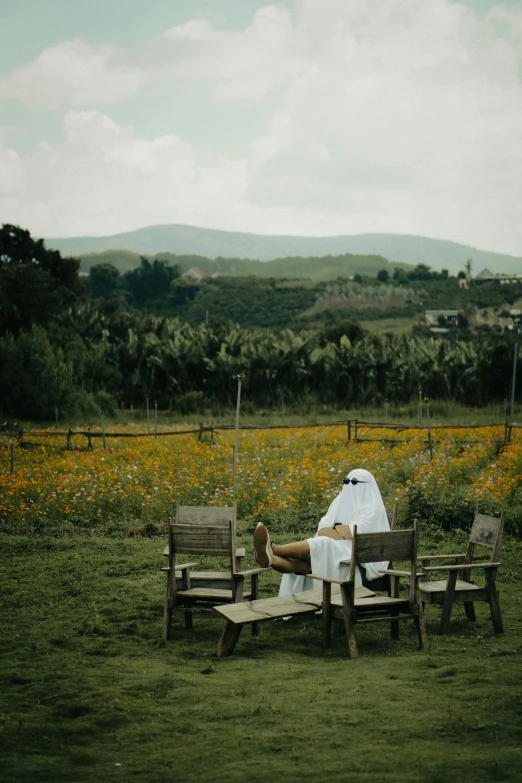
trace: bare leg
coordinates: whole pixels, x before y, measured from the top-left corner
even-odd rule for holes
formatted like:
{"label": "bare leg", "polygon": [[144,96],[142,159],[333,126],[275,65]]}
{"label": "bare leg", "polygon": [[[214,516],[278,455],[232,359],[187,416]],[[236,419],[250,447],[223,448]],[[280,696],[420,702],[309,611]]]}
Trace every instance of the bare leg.
{"label": "bare leg", "polygon": [[271,565],[273,569],[281,573],[286,573],[301,574],[305,575],[311,573],[311,561],[309,560],[290,558],[286,558],[273,555]]}
{"label": "bare leg", "polygon": [[310,560],[310,548],[308,542],[306,541],[293,542],[288,544],[276,545],[272,545],[272,553],[280,558],[294,558],[300,560]]}
{"label": "bare leg", "polygon": [[267,528],[261,523],[259,523],[254,533],[254,546],[257,562],[263,567],[271,566],[276,570],[282,573],[289,573],[306,574],[311,572],[310,552],[310,548],[307,541],[302,541],[284,545],[272,546]]}

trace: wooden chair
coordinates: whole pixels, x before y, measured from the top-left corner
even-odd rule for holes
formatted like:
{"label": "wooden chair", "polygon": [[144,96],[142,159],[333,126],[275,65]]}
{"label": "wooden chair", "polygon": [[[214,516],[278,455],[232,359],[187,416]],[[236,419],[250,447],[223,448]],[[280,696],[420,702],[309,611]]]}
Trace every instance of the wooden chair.
{"label": "wooden chair", "polygon": [[[485,602],[489,604],[494,631],[498,633],[503,633],[503,628],[496,584],[496,576],[498,568],[501,564],[498,560],[502,541],[503,523],[503,512],[500,518],[480,514],[476,512],[468,543],[466,553],[442,555],[420,555],[421,573],[420,589],[423,602],[440,605],[442,609],[440,630],[441,634],[448,634],[450,626],[453,603],[463,603],[467,619],[474,622],[476,619],[474,602]],[[473,562],[477,547],[483,547],[489,554],[489,561]],[[477,568],[484,572],[485,581],[481,584],[476,584],[471,579],[472,571],[474,574]],[[447,571],[446,579],[434,581],[428,581],[428,574],[439,571]],[[453,560],[451,564],[431,565],[438,560]]]}
{"label": "wooden chair", "polygon": [[[211,612],[215,604],[232,603],[256,599],[258,595],[258,575],[268,569],[258,568],[241,571],[241,562],[245,554],[245,549],[236,547],[236,516],[235,507],[200,507],[178,506],[176,512],[176,522],[169,521],[169,540],[164,553],[168,558],[168,565],[161,570],[167,573],[167,581],[163,628],[163,639],[170,639],[173,609],[179,608],[185,612],[185,628],[192,629],[194,612]],[[178,563],[178,555],[214,556],[227,559],[227,571],[195,571],[198,562]],[[254,635],[258,632],[257,623],[251,628]],[[245,581],[250,578],[249,590],[245,590]]]}
{"label": "wooden chair", "polygon": [[[374,533],[357,534],[357,526],[354,527],[349,577],[347,581],[328,579],[320,575],[313,575],[313,578],[323,580],[323,625],[324,643],[326,647],[330,646],[331,626],[332,617],[338,617],[344,621],[350,658],[358,657],[355,635],[355,628],[357,624],[382,621],[391,623],[391,639],[399,639],[399,621],[413,618],[417,631],[419,649],[424,650],[428,647],[419,588],[419,578],[416,571],[417,553],[417,526],[415,522],[413,529]],[[399,560],[409,562],[409,570],[383,569],[382,573],[391,577],[390,594],[385,596],[376,595],[355,599],[355,569],[358,563]],[[337,607],[331,603],[331,584],[339,584],[341,593],[342,607]],[[401,577],[409,580],[408,594],[401,597],[399,591]]]}
{"label": "wooden chair", "polygon": [[[426,649],[427,644],[416,569],[417,543],[417,532],[415,527],[411,530],[391,531],[358,535],[355,527],[352,545],[352,561],[349,581],[330,579],[314,574],[313,578],[323,581],[323,587],[291,595],[279,596],[244,603],[214,607],[226,620],[226,625],[218,644],[217,656],[224,657],[232,654],[244,625],[300,614],[313,614],[322,608],[324,647],[330,647],[332,618],[341,616],[345,623],[350,658],[357,657],[354,627],[359,622],[387,621],[391,623],[392,638],[397,639],[399,622],[404,619],[413,619],[416,624],[420,649]],[[397,571],[393,569],[385,569],[387,574],[392,577],[392,588],[394,595],[379,596],[364,586],[355,586],[355,567],[357,563],[386,561],[395,558],[409,561],[411,571]],[[402,576],[410,581],[408,596],[399,597],[399,581]]]}
{"label": "wooden chair", "polygon": [[[391,578],[388,574],[384,574],[376,579],[370,580],[367,579],[364,567],[360,567],[360,571],[363,585],[372,590],[384,591],[388,592],[388,595],[391,595]],[[395,530],[397,521],[398,509],[397,502],[392,506],[385,506],[386,512],[390,526],[390,530]],[[388,568],[393,569],[393,565],[391,561]]]}
{"label": "wooden chair", "polygon": [[[235,535],[237,515],[235,506],[198,506],[176,505],[176,523],[197,525],[204,524],[227,526],[229,519],[233,521]],[[228,581],[228,575],[212,571],[206,572],[199,571],[194,575],[198,586],[208,586],[217,581]],[[245,547],[235,547],[235,571],[241,571],[242,563],[246,553]],[[169,554],[169,548],[168,543],[163,552],[166,558]],[[180,574],[178,574],[178,584],[181,588],[180,579]]]}

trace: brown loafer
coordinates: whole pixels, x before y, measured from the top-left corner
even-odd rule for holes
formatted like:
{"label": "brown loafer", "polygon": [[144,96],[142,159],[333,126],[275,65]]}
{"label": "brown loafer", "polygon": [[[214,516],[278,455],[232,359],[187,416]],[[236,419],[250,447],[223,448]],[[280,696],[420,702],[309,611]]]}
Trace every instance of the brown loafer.
{"label": "brown loafer", "polygon": [[269,533],[265,525],[258,523],[253,536],[256,561],[261,567],[266,568],[271,565],[273,556]]}

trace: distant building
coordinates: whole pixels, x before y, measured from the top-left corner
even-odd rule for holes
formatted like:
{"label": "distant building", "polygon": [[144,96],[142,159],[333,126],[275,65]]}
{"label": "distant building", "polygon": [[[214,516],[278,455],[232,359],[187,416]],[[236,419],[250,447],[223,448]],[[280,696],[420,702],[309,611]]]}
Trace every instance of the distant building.
{"label": "distant building", "polygon": [[522,282],[522,274],[505,274],[501,273],[495,274],[486,268],[473,278],[473,282],[478,284],[488,282],[499,282],[502,284],[513,284],[518,282]]}
{"label": "distant building", "polygon": [[433,327],[438,327],[453,326],[457,324],[458,314],[458,310],[425,310],[425,321],[428,326]]}
{"label": "distant building", "polygon": [[188,278],[197,281],[204,279],[208,275],[198,267],[191,267],[185,272],[180,276],[183,278]]}
{"label": "distant building", "polygon": [[502,284],[513,284],[518,282],[522,282],[522,274],[510,274],[512,275],[504,274],[497,274],[497,280]]}
{"label": "distant building", "polygon": [[496,275],[486,268],[478,274],[473,278],[474,282],[485,282],[494,281],[497,279],[497,275]]}

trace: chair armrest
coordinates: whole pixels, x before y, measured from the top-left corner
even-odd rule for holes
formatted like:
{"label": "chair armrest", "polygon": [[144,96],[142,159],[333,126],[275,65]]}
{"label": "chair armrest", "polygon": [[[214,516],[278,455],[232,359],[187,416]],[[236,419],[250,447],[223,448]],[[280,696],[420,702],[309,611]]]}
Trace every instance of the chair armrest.
{"label": "chair armrest", "polygon": [[[197,562],[189,562],[191,563],[176,564],[174,571],[180,571],[192,568],[193,567],[199,565],[199,563]],[[161,570],[164,571],[168,571],[172,570],[173,567],[162,567]]]}
{"label": "chair armrest", "polygon": [[459,571],[477,568],[487,569],[490,568],[497,568],[503,564],[499,562],[485,562],[481,563],[474,563],[468,564],[466,563],[454,565],[443,565],[430,567],[426,567],[422,570],[425,572],[446,571]]}
{"label": "chair armrest", "polygon": [[246,548],[244,547],[237,547],[235,550],[235,557],[240,558],[241,558],[245,557],[246,553]]}
{"label": "chair armrest", "polygon": [[398,570],[394,569],[379,569],[379,573],[395,576],[411,578],[411,572]]}
{"label": "chair armrest", "polygon": [[305,575],[310,578],[333,584],[349,584],[349,583],[353,584],[353,581],[346,579],[345,580],[326,577],[327,576],[312,574]]}
{"label": "chair armrest", "polygon": [[417,560],[423,561],[427,560],[448,559],[454,559],[458,558],[461,559],[466,557],[465,553],[451,554],[439,555],[417,555]]}
{"label": "chair armrest", "polygon": [[233,574],[234,578],[236,576],[247,577],[266,572],[270,570],[270,567],[263,568],[262,567],[258,568],[235,572]]}

